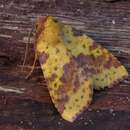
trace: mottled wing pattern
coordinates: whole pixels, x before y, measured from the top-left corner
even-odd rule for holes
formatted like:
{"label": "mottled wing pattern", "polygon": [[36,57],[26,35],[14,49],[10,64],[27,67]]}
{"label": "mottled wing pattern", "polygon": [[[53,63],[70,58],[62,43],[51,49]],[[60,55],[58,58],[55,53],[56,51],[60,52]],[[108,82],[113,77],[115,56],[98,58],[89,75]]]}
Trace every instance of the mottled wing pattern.
{"label": "mottled wing pattern", "polygon": [[40,21],[44,21],[44,26],[42,32],[41,29],[36,31],[40,33],[38,37],[37,36],[36,49],[37,53],[45,79],[48,85],[48,89],[52,100],[55,106],[63,118],[71,122],[75,120],[78,116],[90,103],[92,99],[93,91],[91,79],[87,78],[87,76],[85,75],[83,70],[76,61],[74,57],[68,51],[63,43],[62,39],[60,37],[60,28],[57,22],[51,17],[47,17],[46,20],[41,20],[37,22],[37,23],[40,28],[41,24]]}
{"label": "mottled wing pattern", "polygon": [[101,89],[107,87],[111,87],[115,84],[124,79],[128,76],[128,73],[124,66],[117,60],[117,58],[112,55],[108,50],[104,48],[100,45],[96,43],[95,42],[94,40],[89,37],[85,35],[81,36],[75,36],[72,30],[71,26],[65,25],[64,25],[60,23],[59,26],[60,26],[61,34],[60,36],[61,38],[64,42],[63,42],[67,48],[75,58],[75,59],[80,66],[85,70],[83,71],[87,73],[85,74],[92,79],[93,83],[95,89]]}

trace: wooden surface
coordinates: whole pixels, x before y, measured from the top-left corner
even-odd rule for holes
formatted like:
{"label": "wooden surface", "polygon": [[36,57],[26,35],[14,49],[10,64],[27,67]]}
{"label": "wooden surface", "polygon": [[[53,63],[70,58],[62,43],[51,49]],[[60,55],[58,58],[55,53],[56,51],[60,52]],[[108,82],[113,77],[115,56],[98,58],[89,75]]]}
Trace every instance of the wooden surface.
{"label": "wooden surface", "polygon": [[28,35],[32,28],[34,28],[35,21],[37,16],[52,15],[58,19],[73,26],[78,34],[84,33],[92,37],[99,43],[113,52],[113,53],[127,68],[129,72],[130,68],[130,0],[118,0],[110,3],[109,0],[41,0],[1,0],[0,3],[0,130],[73,130],[130,130],[130,80],[128,79],[111,89],[106,89],[103,91],[95,91],[94,95],[94,99],[88,110],[73,123],[68,123],[62,119],[54,107],[50,99],[47,88],[40,69],[37,66],[32,76],[28,80],[24,78],[28,74],[32,64],[34,56],[33,44],[34,40],[33,36],[31,36],[31,42],[29,45],[29,49],[27,61],[23,71],[20,70],[23,62],[26,44],[28,39]]}

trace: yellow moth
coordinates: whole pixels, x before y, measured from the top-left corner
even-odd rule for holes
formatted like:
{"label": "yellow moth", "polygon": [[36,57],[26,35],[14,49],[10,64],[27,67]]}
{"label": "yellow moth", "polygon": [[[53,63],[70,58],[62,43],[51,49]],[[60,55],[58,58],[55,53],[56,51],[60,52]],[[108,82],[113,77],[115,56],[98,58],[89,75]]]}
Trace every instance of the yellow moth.
{"label": "yellow moth", "polygon": [[52,17],[48,17],[46,18],[39,18],[37,21],[37,32],[36,49],[36,53],[39,58],[39,59],[44,76],[45,79],[47,83],[49,92],[52,100],[55,106],[63,118],[64,119],[68,121],[73,122],[84,109],[88,107],[88,106],[91,102],[93,93],[92,83],[91,79],[86,76],[84,72],[84,71],[74,59],[74,58],[62,42],[63,42],[61,38],[60,37],[60,29],[57,23],[56,24]]}
{"label": "yellow moth", "polygon": [[106,49],[99,45],[92,39],[86,35],[78,36],[73,33],[71,26],[69,26],[57,21],[53,17],[49,16],[47,17],[41,17],[37,19],[36,38],[36,54],[39,59],[42,71],[43,71],[44,77],[47,83],[49,92],[52,100],[55,106],[61,115],[63,119],[72,122],[77,118],[79,114],[81,114],[83,110],[87,108],[91,102],[93,94],[93,88],[100,89],[106,87],[110,87],[127,77],[128,75],[127,71],[123,65]]}

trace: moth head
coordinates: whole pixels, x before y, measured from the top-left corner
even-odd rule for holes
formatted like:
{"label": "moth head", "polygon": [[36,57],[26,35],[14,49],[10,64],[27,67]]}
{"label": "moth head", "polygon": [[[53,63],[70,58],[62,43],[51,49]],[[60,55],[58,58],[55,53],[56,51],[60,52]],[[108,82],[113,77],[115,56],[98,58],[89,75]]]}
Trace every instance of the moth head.
{"label": "moth head", "polygon": [[55,44],[59,42],[59,39],[60,27],[57,21],[51,16],[46,16],[48,17],[42,17],[41,19],[41,17],[37,19],[36,26],[36,34],[38,39],[40,35],[40,40],[46,42],[44,43],[48,43]]}
{"label": "moth head", "polygon": [[35,26],[37,31],[41,31],[39,30],[44,29],[45,24],[49,24],[49,26],[50,26],[54,25],[58,23],[58,21],[51,16],[41,16],[37,18],[36,21],[36,26]]}

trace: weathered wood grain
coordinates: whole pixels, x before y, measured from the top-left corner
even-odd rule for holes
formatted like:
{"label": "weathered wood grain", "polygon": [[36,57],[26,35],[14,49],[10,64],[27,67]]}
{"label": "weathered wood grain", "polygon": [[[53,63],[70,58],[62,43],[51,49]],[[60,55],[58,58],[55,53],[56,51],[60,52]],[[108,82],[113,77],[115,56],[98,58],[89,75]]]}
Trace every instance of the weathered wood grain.
{"label": "weathered wood grain", "polygon": [[26,45],[28,41],[29,32],[34,28],[35,21],[38,16],[51,15],[64,22],[73,26],[77,34],[85,33],[95,39],[99,43],[113,52],[114,55],[118,57],[121,62],[127,67],[128,71],[130,70],[130,0],[121,0],[114,2],[107,2],[103,0],[55,0],[7,0],[1,0],[0,3],[0,120],[0,130],[7,129],[14,129],[13,130],[25,128],[25,129],[52,130],[80,130],[78,129],[87,130],[129,130],[130,128],[129,121],[130,123],[130,80],[128,79],[111,89],[106,89],[100,92],[95,92],[94,96],[94,100],[87,111],[75,122],[71,124],[62,120],[53,105],[49,96],[46,84],[40,69],[37,66],[31,77],[28,80],[24,77],[29,73],[34,57],[34,51],[33,47],[34,41],[34,37],[32,33],[31,38],[31,43],[29,43],[28,57],[23,71],[21,71]]}

